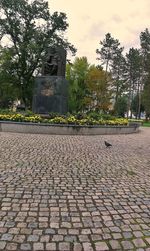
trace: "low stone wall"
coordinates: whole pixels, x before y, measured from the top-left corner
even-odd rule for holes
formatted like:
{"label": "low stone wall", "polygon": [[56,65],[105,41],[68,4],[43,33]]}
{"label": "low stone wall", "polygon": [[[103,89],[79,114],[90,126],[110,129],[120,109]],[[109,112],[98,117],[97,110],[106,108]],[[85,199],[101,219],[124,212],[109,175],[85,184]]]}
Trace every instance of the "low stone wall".
{"label": "low stone wall", "polygon": [[53,125],[41,123],[39,124],[35,123],[19,122],[4,121],[0,121],[0,132],[7,132],[22,133],[41,134],[45,134],[66,135],[93,135],[114,134],[126,134],[135,133],[139,132],[139,125],[121,126],[89,126],[69,125]]}

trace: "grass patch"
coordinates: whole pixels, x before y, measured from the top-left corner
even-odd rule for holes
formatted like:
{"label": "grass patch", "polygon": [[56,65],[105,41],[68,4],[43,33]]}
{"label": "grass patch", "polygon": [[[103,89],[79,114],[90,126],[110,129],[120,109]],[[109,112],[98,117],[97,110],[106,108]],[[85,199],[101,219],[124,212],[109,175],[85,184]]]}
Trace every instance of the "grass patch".
{"label": "grass patch", "polygon": [[137,174],[135,172],[131,170],[127,170],[127,174],[132,176],[135,175]]}
{"label": "grass patch", "polygon": [[142,126],[146,127],[150,127],[150,122],[144,122]]}

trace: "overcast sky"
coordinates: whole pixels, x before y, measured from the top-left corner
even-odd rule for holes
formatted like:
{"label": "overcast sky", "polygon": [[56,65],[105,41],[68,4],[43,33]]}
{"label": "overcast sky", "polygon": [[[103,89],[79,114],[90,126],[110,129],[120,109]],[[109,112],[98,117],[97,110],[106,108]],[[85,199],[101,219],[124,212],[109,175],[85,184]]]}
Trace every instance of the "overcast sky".
{"label": "overcast sky", "polygon": [[119,40],[122,46],[124,46],[126,51],[132,47],[139,47],[140,42],[139,37],[140,33],[150,26],[150,0],[48,0],[49,2],[50,12],[56,11],[61,12],[65,12],[67,16],[69,27],[66,34],[68,41],[72,43],[77,49],[76,57],[87,56],[89,63],[93,63],[98,64],[96,58],[97,56],[95,51],[99,46],[99,41],[102,41],[105,37],[105,33],[111,33],[112,37]]}

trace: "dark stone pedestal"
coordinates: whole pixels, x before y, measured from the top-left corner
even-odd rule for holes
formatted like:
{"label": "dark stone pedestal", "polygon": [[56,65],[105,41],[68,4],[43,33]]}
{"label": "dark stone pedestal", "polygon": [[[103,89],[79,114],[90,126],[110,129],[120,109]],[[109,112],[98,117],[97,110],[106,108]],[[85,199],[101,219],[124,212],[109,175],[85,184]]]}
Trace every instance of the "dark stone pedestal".
{"label": "dark stone pedestal", "polygon": [[57,112],[55,113],[65,114],[68,110],[67,98],[68,96],[68,85],[67,81],[64,77],[58,76],[50,76],[46,75],[48,76],[40,76],[35,79],[35,87],[34,91],[32,109],[34,113],[43,114],[47,114],[51,112]]}

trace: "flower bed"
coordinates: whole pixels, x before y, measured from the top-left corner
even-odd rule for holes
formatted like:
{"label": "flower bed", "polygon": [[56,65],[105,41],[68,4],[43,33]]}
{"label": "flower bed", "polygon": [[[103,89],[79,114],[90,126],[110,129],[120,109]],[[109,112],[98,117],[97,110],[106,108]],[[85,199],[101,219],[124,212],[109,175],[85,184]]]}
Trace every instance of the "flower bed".
{"label": "flower bed", "polygon": [[77,118],[74,116],[57,116],[53,118],[42,118],[41,116],[37,115],[32,115],[28,116],[21,114],[0,114],[0,121],[5,121],[24,122],[40,123],[53,124],[61,124],[68,125],[66,124],[73,125],[82,125],[80,126],[89,125],[114,125],[112,126],[121,125],[126,125],[128,124],[128,120],[123,118],[105,119],[99,118],[101,119],[94,119],[90,117],[81,118]]}
{"label": "flower bed", "polygon": [[80,116],[76,117],[71,115],[72,116],[48,116],[42,117],[38,115],[34,115],[12,114],[0,114],[0,131],[3,132],[27,133],[47,134],[74,135],[90,135],[113,134],[123,134],[134,133],[139,131],[139,125],[129,125],[128,120],[121,118],[116,118],[110,119],[109,117],[105,119],[98,117],[95,119],[89,116]]}

